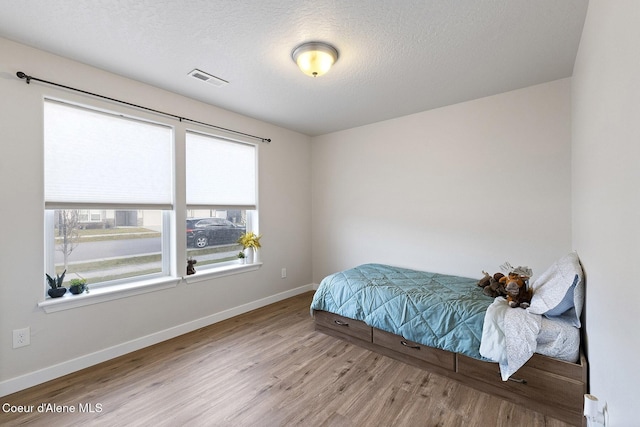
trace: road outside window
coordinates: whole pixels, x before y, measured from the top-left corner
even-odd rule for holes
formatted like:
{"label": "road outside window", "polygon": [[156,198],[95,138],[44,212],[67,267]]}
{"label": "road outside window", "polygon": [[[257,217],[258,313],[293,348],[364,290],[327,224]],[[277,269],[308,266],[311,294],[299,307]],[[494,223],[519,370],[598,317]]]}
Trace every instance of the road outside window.
{"label": "road outside window", "polygon": [[65,282],[78,278],[85,279],[88,284],[96,284],[139,276],[159,274],[162,272],[162,256],[163,212],[156,210],[91,210],[67,209],[48,211],[54,225],[52,229],[53,237],[55,274],[60,274],[66,270]]}

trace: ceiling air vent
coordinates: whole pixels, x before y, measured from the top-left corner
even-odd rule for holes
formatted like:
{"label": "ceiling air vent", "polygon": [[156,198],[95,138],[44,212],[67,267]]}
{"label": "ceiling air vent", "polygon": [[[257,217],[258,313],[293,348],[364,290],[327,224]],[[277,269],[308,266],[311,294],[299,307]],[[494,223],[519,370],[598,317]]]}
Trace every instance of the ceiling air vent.
{"label": "ceiling air vent", "polygon": [[209,74],[197,69],[193,69],[188,75],[193,77],[197,79],[208,83],[213,85],[217,87],[221,87],[229,83],[228,81],[222,79]]}

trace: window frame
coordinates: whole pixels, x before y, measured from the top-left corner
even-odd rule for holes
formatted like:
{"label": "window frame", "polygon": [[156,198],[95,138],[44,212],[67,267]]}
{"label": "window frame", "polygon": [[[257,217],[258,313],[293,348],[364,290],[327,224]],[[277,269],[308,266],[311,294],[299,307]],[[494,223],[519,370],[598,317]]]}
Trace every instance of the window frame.
{"label": "window frame", "polygon": [[[212,264],[211,267],[199,269],[195,275],[187,276],[185,267],[187,259],[186,242],[186,214],[188,208],[186,202],[186,163],[185,159],[186,153],[186,136],[188,131],[238,143],[249,144],[255,147],[255,210],[247,211],[247,229],[258,233],[258,204],[259,194],[258,183],[259,144],[247,139],[226,137],[222,131],[191,124],[158,114],[147,112],[136,108],[84,97],[67,94],[63,97],[44,95],[41,105],[44,113],[44,102],[48,100],[95,111],[170,127],[172,131],[171,174],[173,201],[172,208],[163,210],[162,219],[163,227],[162,236],[162,272],[155,275],[135,276],[102,283],[91,288],[91,292],[72,296],[68,293],[60,298],[49,298],[46,293],[47,285],[43,279],[42,299],[37,305],[47,313],[49,313],[177,287],[180,283],[192,284],[214,278],[258,270],[263,265],[258,259],[253,264],[245,265],[234,262]],[[60,207],[43,206],[44,240],[43,278],[45,272],[53,271],[55,247],[53,210]],[[80,210],[125,208],[124,207],[84,204],[73,207]],[[127,208],[144,209],[153,207],[146,205],[132,205]],[[41,141],[44,148],[44,129]]]}
{"label": "window frame", "polygon": [[[185,144],[185,219],[188,211],[205,209],[212,210],[227,210],[231,209],[244,210],[246,214],[246,232],[253,232],[259,235],[259,168],[259,144],[237,138],[233,138],[208,130],[203,130],[194,126],[189,126],[184,131]],[[187,140],[189,133],[200,137],[211,138],[219,142],[249,146],[254,150],[253,162],[253,172],[255,177],[254,190],[254,203],[250,205],[242,205],[219,203],[204,204],[200,203],[190,204],[187,199],[188,184],[187,180],[188,154],[188,144]],[[194,283],[212,277],[219,277],[231,274],[234,270],[241,271],[250,271],[259,268],[262,264],[257,252],[253,264],[240,264],[238,260],[207,264],[200,267],[196,263],[196,273],[192,275],[186,275],[184,278],[187,284]],[[186,232],[185,234],[185,245],[186,243]],[[184,247],[188,253],[188,248]]]}
{"label": "window frame", "polygon": [[[102,288],[115,287],[132,282],[144,282],[172,276],[171,259],[174,251],[171,239],[171,225],[172,211],[168,210],[158,210],[161,214],[162,229],[161,234],[161,271],[142,275],[137,275],[95,283],[89,285],[91,290]],[[56,245],[54,233],[55,227],[55,217],[54,212],[59,209],[45,209],[44,215],[45,221],[45,272],[55,272],[55,259]],[[103,210],[115,210],[110,207]]]}
{"label": "window frame", "polygon": [[[87,113],[86,117],[87,121],[81,124],[80,128],[93,120],[122,120],[125,127],[129,123],[144,129],[149,129],[152,133],[159,129],[166,133],[164,141],[158,141],[164,144],[166,166],[171,169],[165,172],[167,181],[170,187],[165,189],[164,202],[151,204],[145,201],[139,204],[109,200],[90,202],[72,200],[78,196],[82,199],[90,193],[90,189],[82,188],[79,193],[72,193],[69,197],[69,192],[64,189],[62,199],[58,189],[63,187],[54,187],[53,197],[47,195],[47,146],[48,142],[45,125],[43,129],[42,145],[44,150],[45,172],[45,178],[44,182],[45,190],[44,216],[45,232],[44,246],[45,258],[45,272],[54,272],[56,247],[54,234],[55,226],[54,212],[58,209],[72,209],[86,212],[91,222],[91,210],[139,210],[152,209],[161,212],[161,272],[134,276],[91,284],[93,289],[117,287],[130,282],[143,282],[171,276],[172,272],[170,261],[173,255],[174,247],[171,241],[171,217],[175,203],[175,166],[176,156],[175,149],[176,131],[175,127],[168,123],[124,112],[118,109],[108,109],[57,98],[43,97],[43,123],[47,122],[46,112],[49,105],[52,109],[55,118],[56,108],[68,108],[69,116],[83,119],[82,114]],[[120,141],[109,141],[109,143],[116,144]],[[83,133],[80,137],[87,137]],[[56,143],[53,139],[53,148]],[[45,295],[47,287],[45,283]]]}

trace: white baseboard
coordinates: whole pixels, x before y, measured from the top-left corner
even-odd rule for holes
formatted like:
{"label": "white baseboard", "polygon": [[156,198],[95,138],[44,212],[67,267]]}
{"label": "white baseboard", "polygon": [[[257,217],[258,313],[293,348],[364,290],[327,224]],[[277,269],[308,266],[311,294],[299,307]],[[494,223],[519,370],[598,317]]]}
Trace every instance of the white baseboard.
{"label": "white baseboard", "polygon": [[130,341],[54,365],[13,378],[0,382],[0,397],[8,395],[16,392],[112,359],[204,327],[265,306],[315,289],[314,284],[310,284],[232,308],[183,324]]}

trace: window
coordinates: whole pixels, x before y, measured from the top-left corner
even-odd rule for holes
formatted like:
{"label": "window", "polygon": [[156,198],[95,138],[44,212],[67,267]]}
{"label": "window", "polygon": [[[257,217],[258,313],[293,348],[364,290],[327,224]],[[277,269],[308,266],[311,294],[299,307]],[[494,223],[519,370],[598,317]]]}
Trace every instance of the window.
{"label": "window", "polygon": [[85,278],[92,288],[129,280],[170,275],[170,222],[173,205],[173,129],[168,126],[104,111],[96,110],[51,100],[44,101],[45,201],[45,272],[59,274],[66,269],[66,281],[76,278]]}
{"label": "window", "polygon": [[[85,222],[81,221],[80,210],[70,209],[56,209],[52,211],[47,210],[46,216],[53,225],[47,229],[53,231],[53,260],[54,268],[48,270],[58,274],[66,270],[66,281],[75,278],[83,278],[90,284],[94,285],[137,276],[158,275],[163,273],[162,252],[163,211],[144,210],[136,211],[104,210],[105,219],[101,221]],[[123,217],[136,223],[125,223],[119,222]]]}
{"label": "window", "polygon": [[[44,105],[45,273],[56,275],[66,270],[65,285],[75,278],[85,279],[92,289],[99,288],[86,300],[99,301],[175,286],[185,273],[187,257],[196,259],[198,272],[207,271],[192,278],[194,283],[206,278],[259,268],[259,263],[253,266],[238,266],[239,237],[248,230],[257,233],[257,146],[186,129],[182,122],[173,127],[165,124],[103,109],[85,107],[68,102],[46,99]],[[41,303],[45,310],[55,311],[89,303],[74,297],[62,304],[50,300]],[[176,167],[174,151],[185,153],[185,168]],[[186,210],[186,222],[176,224],[176,210]],[[176,250],[184,242],[188,251],[182,256],[177,255]],[[178,182],[186,183],[179,193],[182,198],[174,199]],[[184,171],[181,177],[174,176],[174,170]],[[185,138],[175,138],[176,133],[184,134]]]}
{"label": "window", "polygon": [[237,262],[237,256],[242,248],[237,242],[240,236],[247,231],[257,232],[256,194],[257,190],[257,149],[255,145],[228,140],[192,131],[186,133],[186,189],[187,217],[186,224],[187,256],[196,260],[199,267],[226,262]]}

